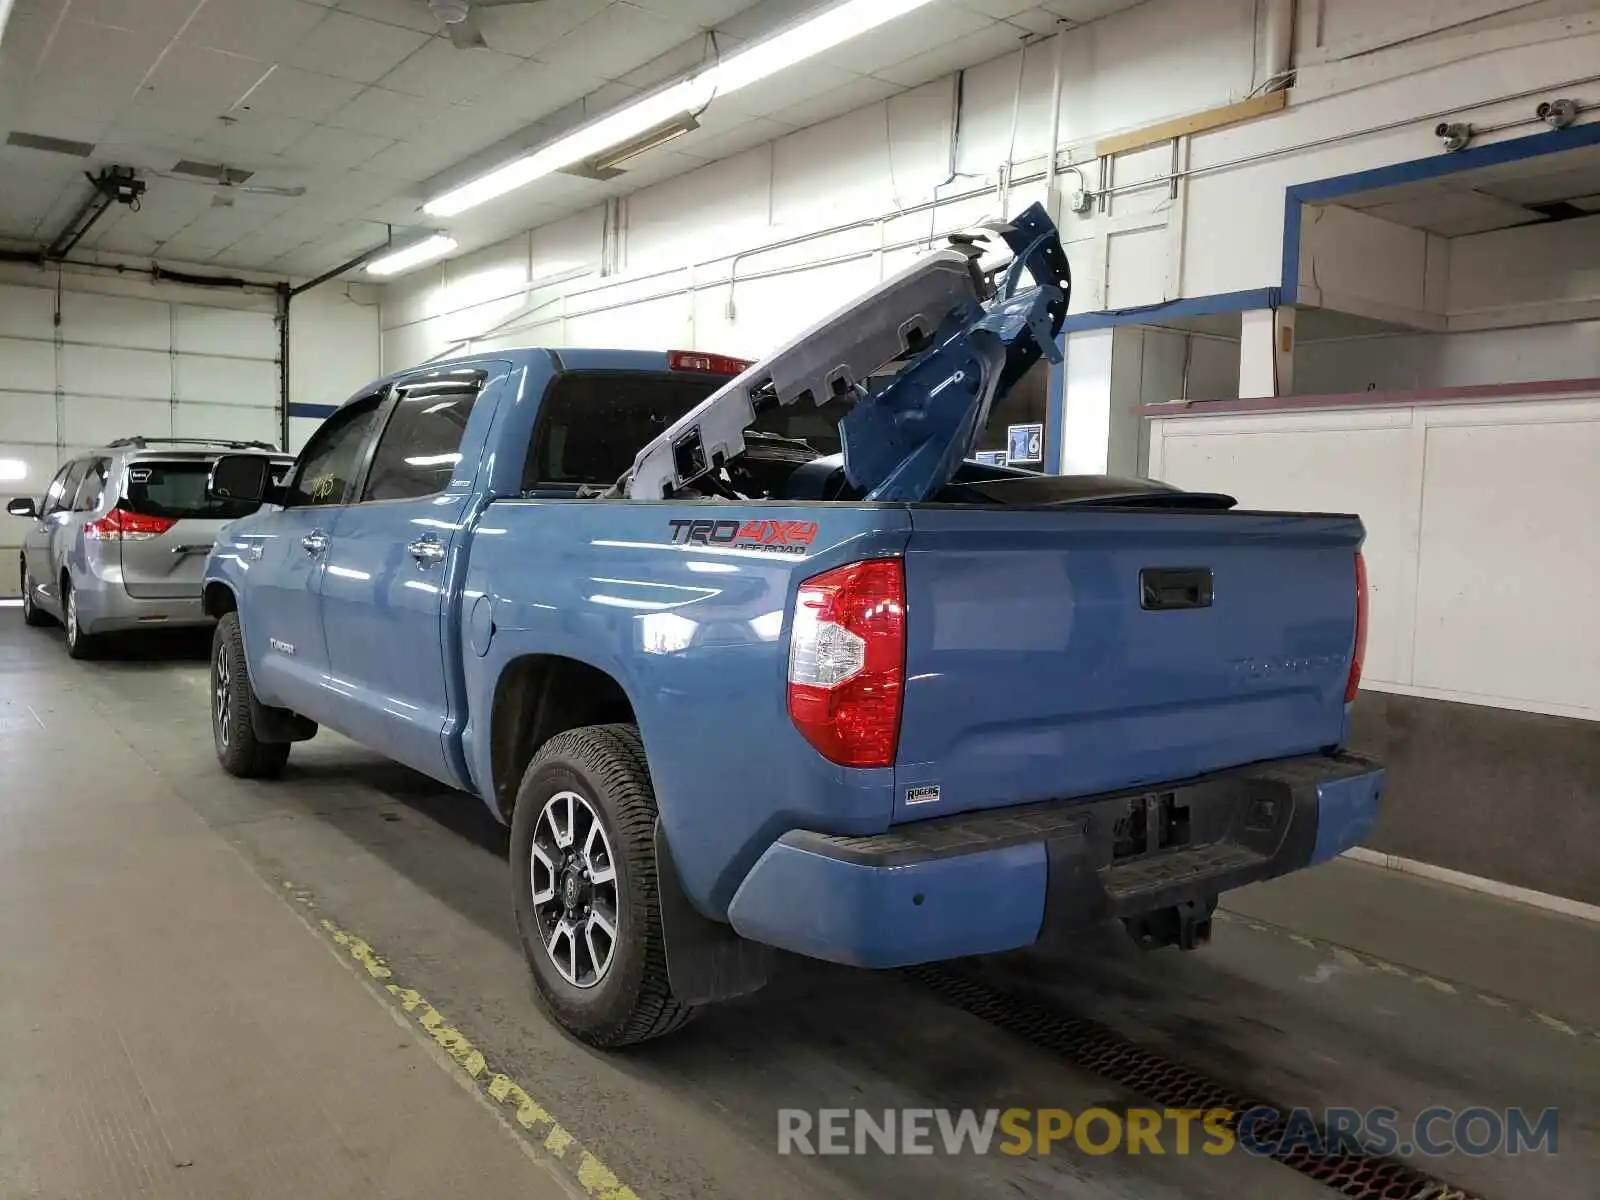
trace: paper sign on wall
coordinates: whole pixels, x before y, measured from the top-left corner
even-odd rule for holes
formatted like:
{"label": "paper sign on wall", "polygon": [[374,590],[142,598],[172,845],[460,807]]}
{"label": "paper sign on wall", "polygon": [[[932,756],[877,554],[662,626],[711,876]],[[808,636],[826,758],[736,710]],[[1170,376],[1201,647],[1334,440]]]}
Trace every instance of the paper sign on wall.
{"label": "paper sign on wall", "polygon": [[1043,425],[1039,423],[1014,425],[1008,426],[1008,462],[1012,464],[1033,464],[1042,463],[1043,455]]}

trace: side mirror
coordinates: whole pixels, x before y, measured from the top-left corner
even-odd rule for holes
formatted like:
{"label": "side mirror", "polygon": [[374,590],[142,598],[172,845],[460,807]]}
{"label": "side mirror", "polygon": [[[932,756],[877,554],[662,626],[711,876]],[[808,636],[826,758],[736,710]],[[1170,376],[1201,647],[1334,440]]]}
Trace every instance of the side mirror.
{"label": "side mirror", "polygon": [[30,498],[17,498],[10,501],[7,506],[7,513],[12,516],[34,519],[38,518],[38,513],[35,501]]}
{"label": "side mirror", "polygon": [[221,456],[213,466],[207,484],[207,498],[258,504],[274,501],[279,490],[275,484],[273,471],[274,463],[267,457],[256,454],[234,454]]}

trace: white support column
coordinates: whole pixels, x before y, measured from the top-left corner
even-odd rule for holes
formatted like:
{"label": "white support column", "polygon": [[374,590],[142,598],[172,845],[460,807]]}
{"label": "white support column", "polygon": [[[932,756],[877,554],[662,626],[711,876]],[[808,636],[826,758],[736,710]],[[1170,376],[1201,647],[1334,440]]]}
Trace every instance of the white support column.
{"label": "white support column", "polygon": [[1067,336],[1064,391],[1064,417],[1060,449],[1060,471],[1064,474],[1102,474],[1106,472],[1111,419],[1114,328],[1075,332]]}
{"label": "white support column", "polygon": [[1240,398],[1271,397],[1292,394],[1294,386],[1293,378],[1296,313],[1293,308],[1249,310],[1241,314],[1240,363]]}

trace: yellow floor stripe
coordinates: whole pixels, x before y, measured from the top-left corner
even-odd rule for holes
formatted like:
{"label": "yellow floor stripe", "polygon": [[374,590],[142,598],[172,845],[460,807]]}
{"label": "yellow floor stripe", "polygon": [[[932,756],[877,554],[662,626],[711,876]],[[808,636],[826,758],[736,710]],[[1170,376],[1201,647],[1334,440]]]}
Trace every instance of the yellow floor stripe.
{"label": "yellow floor stripe", "polygon": [[[620,1181],[617,1176],[508,1075],[492,1070],[482,1052],[420,993],[395,981],[393,970],[368,942],[342,929],[328,919],[318,921],[326,935],[391,996],[397,1003],[459,1066],[493,1102],[508,1111],[519,1127],[540,1140],[543,1149],[561,1163],[585,1195],[595,1200],[639,1200],[635,1192]],[[304,890],[294,889],[296,898],[309,907],[314,903]]]}

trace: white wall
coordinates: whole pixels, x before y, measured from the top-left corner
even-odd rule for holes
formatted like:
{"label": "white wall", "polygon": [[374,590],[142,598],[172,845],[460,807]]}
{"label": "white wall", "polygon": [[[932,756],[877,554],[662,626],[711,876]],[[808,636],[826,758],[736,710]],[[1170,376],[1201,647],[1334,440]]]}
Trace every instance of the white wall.
{"label": "white wall", "polygon": [[1349,393],[1376,390],[1422,389],[1496,383],[1522,383],[1546,380],[1600,378],[1600,320],[1473,332],[1399,334],[1300,342],[1296,357],[1296,391],[1307,394]]}
{"label": "white wall", "polygon": [[[0,265],[0,459],[23,464],[23,478],[0,481],[0,504],[16,496],[40,497],[61,463],[85,450],[124,436],[278,439],[279,405],[275,296],[270,288],[207,288],[153,282],[150,277],[66,268]],[[0,521],[0,594],[15,593],[12,565],[28,524],[10,518]]]}
{"label": "white wall", "polygon": [[1303,209],[1297,297],[1299,303],[1428,328],[1443,327],[1452,248],[1456,243],[1425,231],[1389,222],[1359,211],[1335,205],[1307,206]]}
{"label": "white wall", "polygon": [[1323,411],[1164,418],[1151,422],[1151,473],[1184,487],[1230,493],[1250,508],[1358,513],[1366,526],[1371,622],[1363,687],[1600,721],[1600,627],[1587,600],[1600,586],[1600,526],[1591,517],[1600,505],[1600,397],[1548,400],[1532,392],[1487,404],[1340,408]]}
{"label": "white wall", "polygon": [[1509,324],[1571,319],[1575,315],[1600,317],[1600,215],[1558,222],[1522,226],[1451,239],[1444,305],[1452,330]]}
{"label": "white wall", "polygon": [[[1192,139],[1190,163],[1206,172],[1189,181],[1182,278],[1184,296],[1275,285],[1282,275],[1283,190],[1291,185],[1441,154],[1433,126],[1444,116],[1486,125],[1527,119],[1540,89],[1592,76],[1600,59],[1600,30],[1592,5],[1546,3],[1514,4],[1501,0],[1437,0],[1424,6],[1357,0],[1323,0],[1323,28],[1329,12],[1337,12],[1342,39],[1318,49],[1319,58],[1346,47],[1347,57],[1302,62],[1289,108],[1282,114]],[[1300,5],[1302,42],[1319,28],[1315,3]],[[1464,28],[1465,18],[1491,10],[1504,14],[1494,28]],[[1477,144],[1484,145],[1537,131],[1525,126],[1483,136]],[[1270,153],[1273,157],[1229,167],[1239,158]],[[1533,98],[1501,99],[1525,91],[1537,93]],[[1392,42],[1370,54],[1361,47]],[[1377,131],[1409,117],[1413,123]],[[1400,42],[1406,31],[1423,36]]]}
{"label": "white wall", "polygon": [[[382,376],[379,322],[379,288],[363,284],[332,282],[294,298],[290,308],[290,404],[338,405],[368,383]],[[290,417],[288,449],[298,451],[322,418]]]}
{"label": "white wall", "polygon": [[[598,207],[387,285],[382,300],[382,369],[398,369],[469,346],[564,344],[760,352],[914,257],[933,235],[1019,209],[1042,196],[1042,184],[1027,181],[1002,197],[998,185],[1003,162],[1023,181],[1044,171],[1055,38],[967,70],[959,142],[952,148],[953,75],[617,200],[615,245],[606,243],[607,213]],[[1132,186],[1082,215],[1057,214],[1075,271],[1075,313],[1275,285],[1282,274],[1283,190],[1291,184],[1441,153],[1432,131],[1441,110],[1483,124],[1525,115],[1533,101],[1501,99],[1508,94],[1593,74],[1600,50],[1594,6],[1570,0],[1431,0],[1424,8],[1368,0],[1299,0],[1299,75],[1286,112],[1099,160],[1095,139],[1244,99],[1266,82],[1258,57],[1272,4],[1246,0],[1152,0],[1061,35],[1065,83],[1059,111],[1062,159],[1079,165],[1063,174],[1062,189]],[[1229,386],[1237,388],[1237,369],[1211,343],[1191,358],[1191,395]],[[851,221],[867,223],[785,249],[758,248]],[[924,212],[895,215],[927,200],[941,183],[940,197],[977,194]],[[1166,178],[1174,160],[1198,171],[1175,186]],[[953,150],[958,177],[946,184]],[[1525,132],[1484,135],[1483,143]]]}

